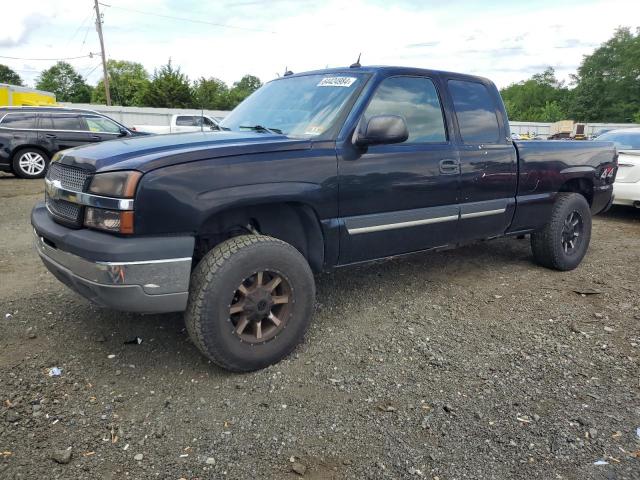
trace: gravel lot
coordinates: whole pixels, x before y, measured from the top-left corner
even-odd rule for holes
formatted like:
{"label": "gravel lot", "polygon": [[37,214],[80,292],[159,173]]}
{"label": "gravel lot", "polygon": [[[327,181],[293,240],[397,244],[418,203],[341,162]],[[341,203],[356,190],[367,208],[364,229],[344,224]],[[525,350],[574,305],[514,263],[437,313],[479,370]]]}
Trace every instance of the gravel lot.
{"label": "gravel lot", "polygon": [[[564,274],[532,265],[528,240],[501,240],[473,245],[454,251],[413,256],[318,276],[317,312],[308,337],[292,357],[264,371],[243,375],[229,374],[209,364],[190,343],[179,315],[137,316],[96,309],[61,285],[45,270],[31,246],[29,211],[42,196],[42,182],[21,180],[0,173],[0,402],[0,478],[118,479],[123,478],[247,479],[436,478],[611,479],[640,478],[640,309],[640,211],[620,208],[596,219],[590,252],[579,269]],[[61,376],[48,376],[51,367],[60,367]],[[124,343],[137,337],[144,339],[140,345]]]}

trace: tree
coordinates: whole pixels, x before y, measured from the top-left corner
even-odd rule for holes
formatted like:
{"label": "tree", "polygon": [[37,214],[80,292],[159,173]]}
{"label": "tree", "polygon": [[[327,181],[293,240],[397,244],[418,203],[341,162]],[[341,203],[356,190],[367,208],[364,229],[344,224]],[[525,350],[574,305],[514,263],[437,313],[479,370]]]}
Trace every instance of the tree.
{"label": "tree", "polygon": [[199,108],[218,110],[226,110],[230,108],[229,88],[222,80],[212,77],[208,79],[202,77],[194,83],[193,91],[194,95],[195,106]]}
{"label": "tree", "polygon": [[172,108],[189,108],[194,106],[194,100],[188,77],[180,72],[180,68],[174,68],[169,60],[167,64],[163,66],[158,70],[154,71],[151,82],[142,96],[142,103],[146,106]]}
{"label": "tree", "polygon": [[48,91],[55,93],[57,101],[80,103],[88,103],[91,98],[91,93],[92,89],[70,64],[59,60],[55,65],[44,71],[40,75],[37,79],[36,88]]}
{"label": "tree", "polygon": [[536,121],[553,122],[566,118],[570,92],[555,76],[555,70],[549,66],[544,72],[534,75],[529,79],[506,87],[501,92],[510,119],[516,121]]}
{"label": "tree", "polygon": [[576,85],[571,106],[571,112],[579,121],[622,122],[629,122],[633,120],[636,113],[640,112],[640,28],[636,29],[635,35],[629,28],[618,28],[612,38],[603,44],[590,55],[585,56],[576,74],[573,78]]}
{"label": "tree", "polygon": [[[114,60],[107,60],[107,70],[109,77],[110,90],[111,98],[114,104],[124,106],[142,106],[143,98],[149,86],[149,76],[142,64],[134,62]],[[106,104],[106,99],[104,85],[104,79],[100,79],[93,92],[92,99],[92,103]]]}
{"label": "tree", "polygon": [[0,83],[7,83],[13,85],[22,86],[23,82],[20,76],[16,72],[6,65],[0,64]]}
{"label": "tree", "polygon": [[256,90],[263,85],[258,77],[251,75],[244,75],[240,81],[234,83],[232,88],[229,93],[229,108],[235,108],[239,103]]}

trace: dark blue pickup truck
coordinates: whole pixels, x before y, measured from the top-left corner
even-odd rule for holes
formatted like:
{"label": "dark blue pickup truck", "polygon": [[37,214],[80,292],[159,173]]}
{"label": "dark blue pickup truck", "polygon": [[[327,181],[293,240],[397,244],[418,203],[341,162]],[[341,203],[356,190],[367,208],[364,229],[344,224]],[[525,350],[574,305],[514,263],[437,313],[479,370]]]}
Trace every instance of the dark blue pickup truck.
{"label": "dark blue pickup truck", "polygon": [[263,86],[228,115],[217,133],[195,133],[123,139],[67,150],[54,157],[46,177],[45,202],[34,207],[32,218],[38,252],[48,269],[65,284],[97,304],[116,309],[139,312],[184,311],[188,330],[196,346],[219,366],[236,371],[256,370],[280,360],[302,340],[312,315],[315,293],[313,272],[413,252],[450,247],[476,240],[530,234],[534,261],[549,268],[568,271],[579,265],[589,246],[592,216],[610,207],[618,157],[612,143],[550,141],[512,142],[506,113],[495,85],[487,79],[461,74],[409,68],[359,66],[283,76]]}

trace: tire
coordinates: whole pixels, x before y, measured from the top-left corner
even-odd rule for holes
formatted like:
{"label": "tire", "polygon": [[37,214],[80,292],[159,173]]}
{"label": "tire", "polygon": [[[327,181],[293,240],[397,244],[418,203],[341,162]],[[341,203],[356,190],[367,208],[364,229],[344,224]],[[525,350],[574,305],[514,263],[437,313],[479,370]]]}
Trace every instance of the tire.
{"label": "tire", "polygon": [[302,340],[310,324],[315,298],[315,285],[312,272],[305,258],[292,246],[278,239],[259,235],[244,235],[229,239],[218,245],[206,254],[192,273],[188,305],[185,315],[185,323],[191,339],[202,353],[221,368],[236,372],[245,372],[257,370],[278,362],[289,354]]}
{"label": "tire", "polygon": [[25,148],[19,150],[13,155],[12,164],[12,170],[14,174],[21,178],[28,179],[32,179],[41,178],[45,176],[50,159],[46,153],[36,148]]}
{"label": "tire", "polygon": [[534,261],[547,268],[563,271],[573,270],[579,265],[587,252],[591,236],[592,220],[590,208],[584,196],[576,193],[559,193],[554,203],[550,220],[542,230],[531,235],[531,245]]}

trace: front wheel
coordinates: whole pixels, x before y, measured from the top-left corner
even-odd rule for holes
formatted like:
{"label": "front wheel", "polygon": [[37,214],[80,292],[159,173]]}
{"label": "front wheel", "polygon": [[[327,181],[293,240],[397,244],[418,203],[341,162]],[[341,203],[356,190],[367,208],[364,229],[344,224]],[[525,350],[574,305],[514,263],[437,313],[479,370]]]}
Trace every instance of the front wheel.
{"label": "front wheel", "polygon": [[13,172],[19,177],[27,179],[34,179],[44,177],[49,161],[49,157],[41,150],[33,148],[25,148],[16,152],[13,157],[12,166]]}
{"label": "front wheel", "polygon": [[592,221],[590,207],[583,195],[575,193],[560,193],[557,197],[552,210],[551,218],[542,230],[531,235],[531,244],[534,260],[542,266],[562,271],[575,269],[581,262],[587,252],[591,235]]}
{"label": "front wheel", "polygon": [[301,341],[310,323],[315,297],[315,285],[313,275],[305,258],[293,246],[274,238],[258,235],[245,235],[232,238],[218,245],[204,256],[192,274],[188,307],[185,316],[185,321],[190,337],[203,354],[219,366],[228,370],[242,372],[257,370],[277,362],[289,354]]}

